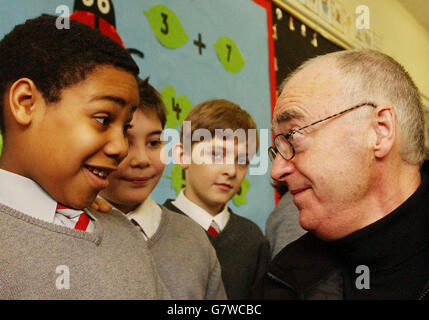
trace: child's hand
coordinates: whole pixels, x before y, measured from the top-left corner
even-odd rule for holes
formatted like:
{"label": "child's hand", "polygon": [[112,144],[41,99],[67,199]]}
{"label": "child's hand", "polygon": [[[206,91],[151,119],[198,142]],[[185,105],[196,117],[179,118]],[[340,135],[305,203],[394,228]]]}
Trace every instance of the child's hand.
{"label": "child's hand", "polygon": [[111,210],[112,209],[112,205],[107,201],[101,198],[97,197],[94,201],[90,206],[90,208],[96,210],[100,212],[105,213]]}

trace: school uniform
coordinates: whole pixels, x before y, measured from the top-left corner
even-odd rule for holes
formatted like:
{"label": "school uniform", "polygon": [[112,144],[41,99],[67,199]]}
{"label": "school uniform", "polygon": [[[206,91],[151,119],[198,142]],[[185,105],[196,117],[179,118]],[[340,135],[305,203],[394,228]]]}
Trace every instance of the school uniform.
{"label": "school uniform", "polygon": [[[25,177],[0,169],[0,271],[0,299],[169,299],[170,295],[156,272],[155,264],[147,246],[141,239],[141,234],[135,230],[124,215],[116,214],[86,214],[75,217],[76,223],[69,223],[61,212],[64,206],[58,207],[58,203],[34,181]],[[80,216],[91,217],[85,230],[77,228]],[[77,211],[66,207],[66,210]]]}
{"label": "school uniform", "polygon": [[[216,251],[222,270],[222,277],[227,295],[229,299],[244,299],[248,298],[250,291],[259,275],[262,275],[269,261],[270,253],[268,242],[257,225],[253,222],[232,212],[232,210],[226,206],[219,214],[214,217],[191,201],[187,199],[182,190],[176,200],[169,199],[163,204],[166,208],[189,217],[199,224],[205,231]],[[219,229],[218,233],[213,231],[213,221],[215,221]]]}
{"label": "school uniform", "polygon": [[[225,291],[221,276],[221,268],[214,249],[203,230],[190,219],[160,206],[149,197],[134,210],[127,214],[127,218],[133,222],[144,238],[155,260],[159,275],[169,290],[172,299],[183,300],[226,299]],[[116,207],[111,211],[120,211]]]}

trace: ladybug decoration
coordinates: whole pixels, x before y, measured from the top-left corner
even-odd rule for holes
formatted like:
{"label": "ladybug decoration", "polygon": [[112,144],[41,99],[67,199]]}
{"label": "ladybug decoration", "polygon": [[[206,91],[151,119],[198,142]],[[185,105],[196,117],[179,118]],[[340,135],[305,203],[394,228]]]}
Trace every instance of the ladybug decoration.
{"label": "ladybug decoration", "polygon": [[[111,0],[75,0],[73,11],[69,18],[73,19],[97,29],[103,34],[118,42],[121,46],[125,48],[124,44],[116,30],[115,13],[113,4]],[[142,58],[143,58],[143,53],[137,49],[127,48],[128,52],[131,54],[136,54]]]}

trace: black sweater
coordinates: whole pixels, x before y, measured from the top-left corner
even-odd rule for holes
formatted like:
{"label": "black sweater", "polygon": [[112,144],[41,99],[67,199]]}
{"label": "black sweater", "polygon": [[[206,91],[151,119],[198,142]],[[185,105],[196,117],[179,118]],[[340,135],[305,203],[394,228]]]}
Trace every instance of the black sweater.
{"label": "black sweater", "polygon": [[[253,286],[257,277],[261,276],[265,270],[270,258],[269,244],[259,227],[253,222],[246,218],[236,215],[229,208],[230,214],[230,218],[224,229],[216,236],[212,236],[206,231],[207,235],[216,251],[222,270],[222,277],[227,295],[229,299],[244,299],[248,298],[250,290]],[[165,207],[173,211],[186,215],[186,214],[172,204],[172,198],[163,203]]]}
{"label": "black sweater", "polygon": [[[421,184],[415,193],[408,198],[402,205],[378,221],[332,244],[337,251],[344,266],[344,299],[375,299],[379,298],[388,299],[415,299],[422,290],[429,270],[428,213],[429,177],[423,174]],[[360,264],[368,267],[370,289],[356,289],[356,269]]]}
{"label": "black sweater", "polygon": [[[409,197],[403,204],[383,218],[368,226],[340,240],[332,242],[325,242],[308,233],[284,248],[269,264],[267,273],[259,279],[258,284],[254,292],[254,297],[262,299],[408,299],[429,298],[429,162],[425,161],[421,171],[422,183],[414,194]],[[356,286],[357,282],[363,284],[358,278],[364,273],[357,268],[363,265],[369,272],[369,289]]]}

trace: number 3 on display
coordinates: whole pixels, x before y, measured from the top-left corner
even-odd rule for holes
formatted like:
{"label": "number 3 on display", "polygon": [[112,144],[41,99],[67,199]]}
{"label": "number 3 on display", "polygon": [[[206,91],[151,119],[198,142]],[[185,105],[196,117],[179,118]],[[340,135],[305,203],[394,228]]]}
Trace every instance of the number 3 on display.
{"label": "number 3 on display", "polygon": [[168,17],[168,15],[166,13],[162,12],[161,14],[163,21],[162,19],[163,27],[165,27],[165,29],[163,28],[162,27],[160,31],[164,34],[167,35],[169,30],[168,27],[167,21]]}
{"label": "number 3 on display", "polygon": [[148,10],[144,12],[148,19],[148,21],[155,35],[162,45],[166,47],[171,49],[175,49],[180,47],[186,43],[188,39],[187,35],[179,19],[174,12],[170,9],[163,5],[159,4],[160,5],[155,5]]}

